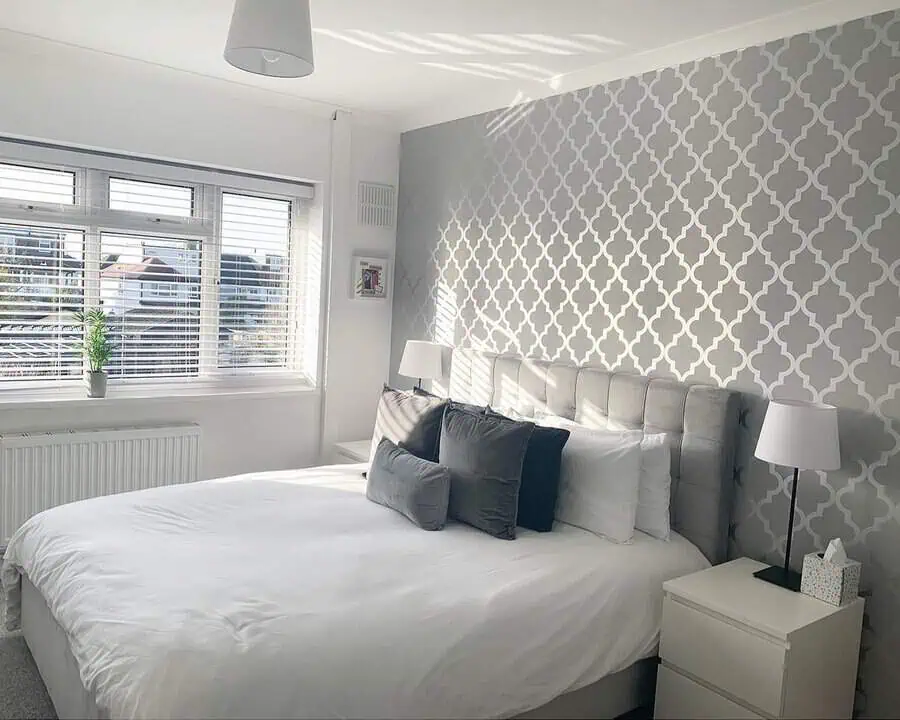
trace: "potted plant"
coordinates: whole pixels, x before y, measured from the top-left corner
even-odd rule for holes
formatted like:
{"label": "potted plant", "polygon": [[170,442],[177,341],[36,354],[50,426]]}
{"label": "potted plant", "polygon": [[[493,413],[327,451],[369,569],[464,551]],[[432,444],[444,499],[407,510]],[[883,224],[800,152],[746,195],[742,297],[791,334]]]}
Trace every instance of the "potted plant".
{"label": "potted plant", "polygon": [[102,398],[106,396],[107,375],[104,369],[111,355],[113,347],[110,341],[110,331],[107,314],[98,307],[86,313],[81,312],[75,313],[75,318],[81,325],[83,329],[83,349],[89,365],[89,371],[87,377],[88,397],[95,398]]}

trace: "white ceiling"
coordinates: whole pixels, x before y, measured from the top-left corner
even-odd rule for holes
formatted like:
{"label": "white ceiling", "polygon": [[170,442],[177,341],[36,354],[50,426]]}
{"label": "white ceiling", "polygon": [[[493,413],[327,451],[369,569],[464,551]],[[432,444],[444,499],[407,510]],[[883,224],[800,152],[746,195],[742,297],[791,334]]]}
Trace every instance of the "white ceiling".
{"label": "white ceiling", "polygon": [[311,0],[316,69],[311,78],[275,79],[251,75],[232,68],[221,58],[232,8],[232,0],[0,0],[0,28],[246,85],[250,85],[330,105],[381,114],[402,129],[426,125],[580,87],[780,37],[900,6],[900,0]]}

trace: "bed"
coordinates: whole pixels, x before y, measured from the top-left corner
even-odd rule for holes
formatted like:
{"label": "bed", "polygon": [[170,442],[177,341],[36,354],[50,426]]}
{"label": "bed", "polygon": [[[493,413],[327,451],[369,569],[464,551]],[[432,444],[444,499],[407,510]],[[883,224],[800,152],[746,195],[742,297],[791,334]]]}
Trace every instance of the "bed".
{"label": "bed", "polygon": [[673,435],[673,539],[667,543],[639,534],[631,545],[614,544],[564,524],[545,534],[522,531],[515,542],[500,541],[461,524],[436,533],[421,532],[399,515],[367,501],[359,465],[249,475],[95,499],[57,508],[32,518],[12,539],[3,571],[10,623],[21,626],[60,717],[597,717],[617,715],[636,706],[652,679],[664,580],[725,559],[738,397],[725,390],[457,350],[452,361],[451,394],[522,411],[541,409],[586,422],[667,432]]}

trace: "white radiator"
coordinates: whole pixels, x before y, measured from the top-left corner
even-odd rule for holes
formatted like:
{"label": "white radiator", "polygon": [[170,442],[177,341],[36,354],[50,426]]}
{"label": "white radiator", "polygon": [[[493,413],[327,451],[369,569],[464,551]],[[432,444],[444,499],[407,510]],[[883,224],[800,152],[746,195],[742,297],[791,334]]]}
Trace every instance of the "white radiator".
{"label": "white radiator", "polygon": [[61,504],[103,495],[199,480],[201,430],[195,425],[20,433],[0,435],[0,547],[27,518],[39,512]]}

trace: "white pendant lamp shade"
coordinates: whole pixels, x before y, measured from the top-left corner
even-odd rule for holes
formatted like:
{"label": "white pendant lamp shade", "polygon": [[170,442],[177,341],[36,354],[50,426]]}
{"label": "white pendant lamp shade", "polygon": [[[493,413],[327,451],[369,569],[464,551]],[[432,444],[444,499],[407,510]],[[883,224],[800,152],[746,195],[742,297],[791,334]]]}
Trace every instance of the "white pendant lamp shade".
{"label": "white pendant lamp shade", "polygon": [[768,406],[755,453],[756,457],[771,463],[787,467],[811,470],[835,470],[841,467],[837,415],[837,410],[833,406],[782,400],[771,400]]}
{"label": "white pendant lamp shade", "polygon": [[411,340],[406,343],[398,371],[400,375],[407,377],[434,380],[442,377],[442,346],[433,342]]}
{"label": "white pendant lamp shade", "polygon": [[259,75],[290,78],[307,76],[313,72],[314,66],[309,6],[309,0],[236,0],[224,55],[227,62],[240,69]]}

